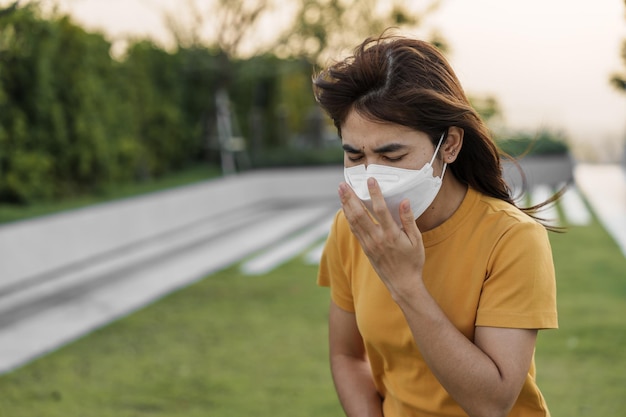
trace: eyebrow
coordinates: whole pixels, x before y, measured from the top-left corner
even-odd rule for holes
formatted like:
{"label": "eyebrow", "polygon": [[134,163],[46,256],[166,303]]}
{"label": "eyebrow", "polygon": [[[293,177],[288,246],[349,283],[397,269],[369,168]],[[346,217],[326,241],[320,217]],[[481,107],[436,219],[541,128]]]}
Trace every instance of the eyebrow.
{"label": "eyebrow", "polygon": [[[408,146],[403,144],[395,143],[389,143],[391,144],[386,144],[377,148],[373,149],[373,152],[378,154],[389,153],[398,151],[406,149]],[[345,144],[342,147],[345,152],[353,154],[358,154],[362,153],[362,151],[351,146],[351,145]]]}

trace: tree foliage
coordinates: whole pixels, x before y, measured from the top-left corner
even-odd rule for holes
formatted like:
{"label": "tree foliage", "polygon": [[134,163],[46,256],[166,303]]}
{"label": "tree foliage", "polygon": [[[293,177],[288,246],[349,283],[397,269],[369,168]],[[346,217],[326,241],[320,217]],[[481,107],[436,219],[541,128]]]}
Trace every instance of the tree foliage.
{"label": "tree foliage", "polygon": [[[192,164],[212,162],[211,139],[214,134],[214,94],[224,83],[223,51],[196,42],[170,52],[146,40],[132,41],[123,57],[114,60],[110,53],[111,45],[101,33],[88,33],[66,16],[43,16],[35,4],[22,7],[11,7],[0,11],[0,201],[23,204],[39,200],[57,199],[94,192],[120,182],[139,181],[167,174]],[[248,59],[229,59],[229,77],[237,80],[230,88],[242,136],[256,139],[259,147],[276,146],[286,143],[291,132],[300,128],[303,111],[286,104],[283,97],[307,109],[315,103],[310,91],[310,67],[297,60],[286,60],[267,54]]]}
{"label": "tree foliage", "polygon": [[183,80],[182,54],[170,54],[145,41],[133,45],[122,63],[110,57],[110,43],[100,34],[87,32],[64,15],[43,19],[36,6],[24,6],[0,15],[0,200],[19,203],[68,196],[96,190],[115,182],[158,175],[172,170],[201,155],[202,145],[190,131],[196,126],[189,121],[192,105],[185,94],[191,90]]}
{"label": "tree foliage", "polygon": [[[366,36],[379,34],[386,26],[413,27],[437,4],[435,0],[418,12],[402,7],[402,2],[396,1],[387,9],[377,9],[375,0],[300,0],[295,10],[295,19],[286,36],[278,36],[272,47],[251,57],[244,57],[241,52],[244,44],[254,38],[259,22],[277,9],[279,0],[213,0],[210,12],[196,7],[201,3],[187,0],[188,20],[178,20],[170,15],[170,26],[178,42],[177,49],[167,50],[147,40],[133,40],[122,57],[111,57],[111,44],[102,33],[89,33],[66,15],[43,15],[35,3],[20,7],[17,3],[0,10],[0,201],[21,204],[94,192],[120,182],[140,181],[170,173],[190,164],[218,162],[215,150],[215,95],[221,89],[228,89],[239,131],[253,153],[288,145],[296,134],[306,129],[311,110],[315,105],[310,87],[314,63],[345,46],[352,46]],[[207,28],[212,29],[210,41],[204,38]]]}
{"label": "tree foliage", "polygon": [[[376,36],[391,26],[399,28],[413,28],[421,22],[422,18],[437,7],[438,0],[422,0],[425,5],[421,10],[409,10],[403,1],[395,0],[389,3],[387,8],[378,8],[376,0],[299,0],[290,4],[294,11],[293,20],[281,34],[279,24],[275,29],[275,39],[268,44],[258,43],[258,31],[264,19],[285,19],[284,4],[278,0],[214,0],[206,2],[186,0],[184,10],[165,13],[166,23],[181,50],[205,46],[215,51],[218,57],[217,77],[219,81],[208,96],[228,95],[233,103],[237,120],[253,151],[261,147],[259,135],[267,138],[263,146],[285,145],[289,131],[302,129],[315,105],[311,91],[310,77],[313,72],[313,65],[320,62],[323,57],[334,55],[342,48],[355,45],[367,36]],[[217,149],[220,145],[211,122],[215,119],[215,104],[207,99],[206,105],[207,123],[206,136],[210,149]],[[258,53],[250,58],[244,56],[242,46],[256,43]],[[439,39],[433,38],[442,47]]]}
{"label": "tree foliage", "polygon": [[381,9],[376,7],[382,3],[375,0],[301,0],[293,25],[279,40],[277,48],[285,54],[307,57],[313,63],[323,62],[332,57],[359,43],[368,36],[377,36],[388,28],[406,29],[413,28],[419,25],[424,17],[438,6],[438,1],[425,2],[423,10],[412,10],[406,7],[406,2],[395,0],[384,4],[388,7]]}
{"label": "tree foliage", "polygon": [[[3,100],[0,121],[2,128],[0,163],[2,171],[0,187],[0,195],[4,199],[19,201],[42,197],[49,197],[78,189],[84,184],[95,181],[106,181],[112,174],[109,160],[114,157],[112,147],[108,145],[105,126],[112,115],[100,111],[106,107],[112,76],[108,44],[101,36],[89,34],[71,23],[67,17],[51,21],[40,19],[33,7],[23,7],[0,17],[0,36],[3,40],[0,56],[0,89]],[[59,179],[56,183],[51,183],[50,178]]]}

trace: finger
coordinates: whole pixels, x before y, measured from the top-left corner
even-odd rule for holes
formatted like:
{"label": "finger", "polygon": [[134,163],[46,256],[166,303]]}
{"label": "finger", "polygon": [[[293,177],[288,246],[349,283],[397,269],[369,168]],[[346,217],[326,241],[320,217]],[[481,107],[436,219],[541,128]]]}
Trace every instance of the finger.
{"label": "finger", "polygon": [[410,205],[410,202],[407,198],[400,203],[400,219],[405,233],[409,239],[413,247],[415,247],[421,239],[421,234],[416,224],[413,212]]}
{"label": "finger", "polygon": [[339,185],[339,194],[344,214],[353,232],[358,236],[365,236],[371,232],[371,228],[376,226],[369,215],[367,210],[362,202],[348,184],[344,182]]}
{"label": "finger", "polygon": [[343,208],[347,208],[350,210],[354,210],[359,208],[362,204],[360,200],[353,190],[346,182],[340,183],[338,191],[341,203]]}
{"label": "finger", "polygon": [[384,199],[382,192],[375,178],[370,177],[367,181],[368,189],[372,205],[373,213],[382,227],[386,229],[396,225]]}

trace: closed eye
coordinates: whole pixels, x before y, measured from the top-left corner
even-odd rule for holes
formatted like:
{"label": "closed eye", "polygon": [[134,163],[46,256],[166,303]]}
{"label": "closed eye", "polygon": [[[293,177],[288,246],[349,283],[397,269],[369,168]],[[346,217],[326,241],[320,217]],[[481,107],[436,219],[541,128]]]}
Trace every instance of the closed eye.
{"label": "closed eye", "polygon": [[344,152],[348,155],[348,159],[353,162],[357,162],[363,158],[363,153],[359,150],[347,144],[343,145]]}
{"label": "closed eye", "polygon": [[363,159],[363,155],[361,154],[349,154],[348,159],[353,162],[357,162],[362,159]]}
{"label": "closed eye", "polygon": [[392,162],[398,162],[402,160],[406,155],[407,154],[402,154],[404,155],[396,156],[391,156],[383,155],[382,158],[387,161]]}
{"label": "closed eye", "polygon": [[393,163],[401,161],[408,154],[410,149],[407,145],[399,143],[388,143],[374,149],[373,150],[374,152],[380,155],[381,159],[388,162]]}

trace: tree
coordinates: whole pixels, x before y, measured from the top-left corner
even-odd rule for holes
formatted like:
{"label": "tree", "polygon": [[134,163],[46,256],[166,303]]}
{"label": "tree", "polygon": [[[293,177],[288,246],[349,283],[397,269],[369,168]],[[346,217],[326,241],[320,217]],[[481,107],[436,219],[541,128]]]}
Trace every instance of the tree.
{"label": "tree", "polygon": [[[202,134],[205,139],[209,159],[220,159],[224,173],[233,172],[235,163],[230,146],[233,139],[230,134],[233,130],[231,124],[230,87],[234,74],[233,59],[239,55],[241,46],[254,32],[260,17],[272,7],[271,0],[213,0],[205,11],[201,10],[196,0],[186,0],[187,15],[165,13],[166,22],[176,40],[179,52],[192,51],[208,47],[216,51],[217,61],[217,81],[210,90],[206,90],[205,110],[201,117],[204,130]],[[252,111],[258,113],[257,109],[253,107]]]}
{"label": "tree", "polygon": [[115,137],[109,127],[117,123],[118,98],[110,93],[114,82],[114,69],[109,53],[110,45],[101,35],[88,33],[65,17],[42,18],[36,6],[30,4],[0,16],[0,83],[2,107],[0,111],[0,146],[3,150],[0,160],[0,198],[8,201],[21,202],[72,194],[102,185],[114,178],[116,151]]}
{"label": "tree", "polygon": [[[419,26],[427,15],[438,7],[439,2],[435,0],[422,0],[423,5],[420,10],[410,9],[405,1],[395,0],[383,3],[376,0],[301,0],[291,27],[278,39],[275,49],[280,56],[298,57],[307,61],[312,66],[325,64],[329,59],[338,57],[350,51],[365,38],[379,35],[389,28],[393,28],[401,30],[414,29]],[[317,148],[322,147],[325,127],[325,119],[318,106],[312,104],[306,112],[308,129],[305,136],[309,145]],[[444,42],[437,36],[433,36],[431,40],[444,50]]]}
{"label": "tree", "polygon": [[[311,63],[320,63],[342,51],[347,48],[351,49],[366,37],[381,34],[386,28],[411,29],[419,26],[424,18],[438,7],[438,0],[425,0],[422,10],[412,10],[406,7],[406,2],[399,0],[394,0],[384,8],[376,6],[381,3],[375,0],[301,0],[293,25],[284,35],[279,38],[277,49],[281,54],[307,57]],[[433,40],[443,46],[441,40],[434,36]]]}
{"label": "tree", "polygon": [[[379,7],[377,0],[297,0],[292,16],[285,16],[283,7],[279,13],[277,0],[212,0],[205,10],[200,10],[198,0],[187,0],[187,16],[168,14],[166,18],[169,26],[181,49],[198,47],[202,45],[215,50],[219,58],[218,83],[213,91],[206,91],[212,97],[228,95],[234,103],[234,114],[242,114],[241,107],[246,106],[246,120],[239,120],[244,132],[249,132],[248,141],[254,152],[267,145],[284,145],[287,135],[269,131],[267,127],[277,124],[302,125],[305,121],[294,121],[294,114],[301,118],[310,117],[311,109],[315,106],[310,89],[310,76],[313,71],[312,66],[341,49],[355,45],[366,36],[379,34],[388,27],[413,28],[419,25],[423,17],[436,8],[438,0],[425,0],[422,10],[408,9],[402,0],[395,0],[385,7]],[[275,40],[266,45],[257,44],[256,57],[275,56],[301,64],[271,67],[263,65],[268,60],[257,60],[257,71],[249,72],[248,65],[233,65],[233,61],[243,58],[243,45],[254,44],[260,24],[268,16],[293,19],[283,33],[276,33]],[[303,88],[298,88],[298,94],[306,95],[308,100],[295,100],[300,103],[307,102],[307,109],[295,109],[289,104],[275,98],[284,84],[277,78],[290,78],[292,83],[299,79],[304,80]],[[209,129],[205,132],[210,148],[223,148],[225,138],[217,140],[215,124],[207,124]],[[216,120],[216,108],[207,100],[208,120]],[[289,69],[297,72],[303,76],[294,77],[278,71]],[[246,85],[246,89],[238,88],[243,80]],[[238,80],[236,85],[231,82],[235,76]],[[291,91],[290,100],[295,99]],[[270,123],[268,117],[274,118]]]}
{"label": "tree", "polygon": [[68,17],[52,14],[45,17],[35,3],[24,6],[0,10],[0,202],[24,203],[96,192],[116,183],[158,176],[178,169],[201,158],[202,145],[193,133],[197,128],[188,116],[197,106],[192,98],[207,79],[186,71],[186,56],[166,51],[146,41],[131,43],[127,55],[121,60],[111,59],[111,45],[102,34],[87,32]]}
{"label": "tree", "polygon": [[176,12],[165,12],[165,18],[166,24],[175,39],[179,49],[194,49],[207,47],[214,50],[220,58],[220,65],[218,69],[223,83],[228,83],[231,78],[231,61],[240,54],[242,44],[247,41],[251,41],[258,28],[257,25],[261,17],[272,10],[274,6],[271,0],[214,0],[202,3],[207,7],[201,11],[198,0],[186,0],[185,13],[180,13],[181,8],[177,8]]}

